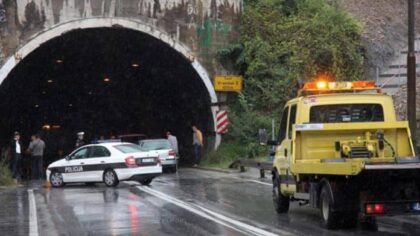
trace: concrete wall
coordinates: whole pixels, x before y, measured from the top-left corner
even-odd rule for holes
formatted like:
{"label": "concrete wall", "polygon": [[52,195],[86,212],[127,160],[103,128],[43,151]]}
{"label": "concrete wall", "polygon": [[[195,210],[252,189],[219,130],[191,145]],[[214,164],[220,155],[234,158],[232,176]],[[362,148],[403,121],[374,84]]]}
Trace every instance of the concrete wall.
{"label": "concrete wall", "polygon": [[134,20],[142,24],[150,26],[170,36],[174,40],[187,46],[193,55],[205,68],[211,77],[214,73],[225,73],[224,69],[218,63],[215,56],[218,50],[229,42],[238,40],[239,34],[239,23],[242,10],[242,0],[109,0],[0,0],[0,69],[8,57],[13,56],[16,51],[28,42],[36,35],[58,25],[76,20],[103,17],[120,18]]}

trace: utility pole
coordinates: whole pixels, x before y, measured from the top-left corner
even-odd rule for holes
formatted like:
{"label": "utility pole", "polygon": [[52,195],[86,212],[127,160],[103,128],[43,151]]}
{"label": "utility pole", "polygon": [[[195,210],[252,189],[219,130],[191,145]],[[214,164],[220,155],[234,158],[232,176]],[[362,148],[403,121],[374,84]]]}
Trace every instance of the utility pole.
{"label": "utility pole", "polygon": [[407,113],[409,124],[410,129],[413,141],[416,140],[416,69],[415,44],[415,7],[414,0],[408,0],[408,43],[407,66]]}

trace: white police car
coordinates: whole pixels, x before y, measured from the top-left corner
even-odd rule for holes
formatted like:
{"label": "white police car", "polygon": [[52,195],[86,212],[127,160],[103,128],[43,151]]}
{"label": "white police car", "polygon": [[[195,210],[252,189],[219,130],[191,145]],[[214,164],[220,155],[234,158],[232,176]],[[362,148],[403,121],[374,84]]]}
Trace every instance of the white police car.
{"label": "white police car", "polygon": [[67,183],[88,183],[103,182],[109,187],[118,185],[119,181],[130,180],[134,180],[139,182],[144,185],[148,185],[153,179],[162,173],[162,167],[157,153],[151,152],[143,152],[138,145],[129,143],[115,142],[113,143],[104,143],[82,146],[74,151],[64,159],[54,162],[48,166],[46,173],[47,178],[53,187],[60,187]]}

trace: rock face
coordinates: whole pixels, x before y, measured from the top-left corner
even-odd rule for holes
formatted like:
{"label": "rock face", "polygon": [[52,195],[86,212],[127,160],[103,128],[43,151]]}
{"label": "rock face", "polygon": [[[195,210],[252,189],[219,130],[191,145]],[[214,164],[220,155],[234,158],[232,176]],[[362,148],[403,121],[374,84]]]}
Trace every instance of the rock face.
{"label": "rock face", "polygon": [[[393,94],[395,108],[397,115],[397,119],[402,120],[407,119],[406,108],[407,97],[406,76],[406,60],[405,62],[407,47],[407,0],[377,0],[373,1],[355,0],[343,0],[340,5],[362,23],[364,30],[362,38],[365,54],[365,79],[373,79],[379,77],[378,84],[384,84],[386,89],[386,84],[397,84],[399,85],[384,90],[390,94]],[[416,6],[416,35],[420,35],[420,1],[415,1]],[[420,93],[417,92],[417,120],[420,120]],[[420,74],[417,74],[417,90],[420,91]],[[381,70],[388,75],[384,76],[380,75]],[[391,81],[392,79],[397,80],[402,79],[401,83],[396,83],[399,81]],[[417,54],[417,64],[420,63],[419,57]],[[416,49],[420,46],[416,44]],[[399,68],[395,69],[396,65]]]}
{"label": "rock face", "polygon": [[[377,72],[377,68],[381,68],[388,65],[395,55],[399,53],[401,49],[407,47],[407,0],[377,0],[373,1],[359,0],[342,0],[340,5],[363,24],[364,30],[362,37],[365,54],[365,71],[366,78],[375,78]],[[420,19],[420,1],[416,1],[416,16]],[[417,35],[420,33],[420,25],[417,19],[416,28]]]}
{"label": "rock face", "polygon": [[[393,96],[394,100],[394,104],[397,116],[397,119],[402,120],[408,119],[407,118],[407,112],[406,108],[407,104],[407,86],[405,85],[400,88],[400,90]],[[417,94],[416,95],[416,115],[418,122],[420,119],[420,74],[417,74],[416,87]]]}

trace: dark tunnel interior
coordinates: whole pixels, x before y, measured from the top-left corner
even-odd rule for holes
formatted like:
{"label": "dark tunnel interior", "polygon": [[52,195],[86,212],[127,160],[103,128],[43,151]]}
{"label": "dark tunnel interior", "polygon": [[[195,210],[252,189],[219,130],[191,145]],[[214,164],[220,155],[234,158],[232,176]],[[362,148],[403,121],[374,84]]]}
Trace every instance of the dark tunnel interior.
{"label": "dark tunnel interior", "polygon": [[167,129],[177,136],[180,148],[181,161],[189,162],[192,136],[191,125],[195,124],[202,129],[204,135],[209,134],[213,125],[209,94],[203,82],[188,60],[164,42],[141,32],[119,28],[96,28],[71,31],[43,44],[19,63],[0,86],[0,140],[4,148],[11,139],[14,131],[21,132],[23,145],[28,145],[31,134],[40,133],[47,145],[45,156],[47,163],[57,159],[61,149],[65,155],[73,150],[77,132],[84,131],[88,142],[103,136],[107,138],[123,134],[140,133],[152,138],[163,138]]}

